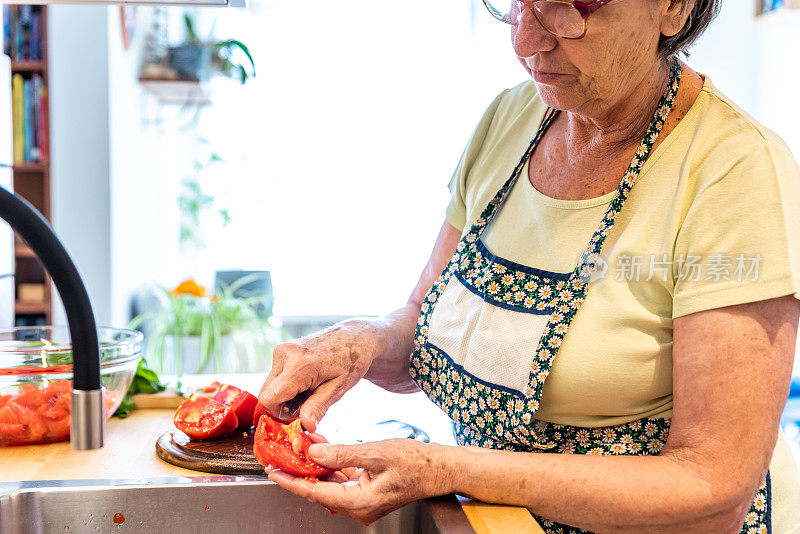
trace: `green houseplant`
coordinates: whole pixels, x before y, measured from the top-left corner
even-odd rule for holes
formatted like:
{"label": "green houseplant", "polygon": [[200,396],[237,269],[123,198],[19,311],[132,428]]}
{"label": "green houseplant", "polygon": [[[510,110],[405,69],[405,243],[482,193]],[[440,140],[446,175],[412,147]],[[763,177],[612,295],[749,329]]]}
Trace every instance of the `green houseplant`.
{"label": "green houseplant", "polygon": [[[186,280],[172,290],[162,288],[164,304],[160,309],[137,316],[130,325],[135,328],[147,321],[150,326],[146,341],[148,361],[158,372],[181,376],[185,373],[224,372],[240,372],[253,371],[260,367],[259,356],[270,351],[281,339],[281,331],[264,311],[264,304],[271,302],[272,296],[243,296],[237,291],[251,281],[251,277],[243,277],[231,285],[222,287],[215,295],[209,295],[204,288],[193,280]],[[233,346],[236,336],[248,338],[238,347]]]}
{"label": "green houseplant", "polygon": [[[226,77],[238,79],[243,85],[249,78],[255,76],[255,65],[251,54],[247,46],[240,41],[235,39],[216,40],[210,35],[205,41],[199,37],[195,29],[194,19],[191,14],[185,13],[184,18],[185,41],[179,45],[169,49],[169,66],[181,79],[190,79],[205,80],[212,74],[218,74]],[[244,64],[237,62],[234,57],[237,50],[242,52],[248,61]]]}

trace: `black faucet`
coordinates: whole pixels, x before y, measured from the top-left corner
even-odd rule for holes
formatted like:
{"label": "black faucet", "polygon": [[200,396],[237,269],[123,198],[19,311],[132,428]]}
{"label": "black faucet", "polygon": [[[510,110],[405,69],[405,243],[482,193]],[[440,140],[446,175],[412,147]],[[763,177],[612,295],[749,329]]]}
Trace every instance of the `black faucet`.
{"label": "black faucet", "polygon": [[64,305],[71,339],[73,362],[73,387],[71,395],[71,443],[73,449],[83,450],[103,447],[104,428],[105,424],[103,394],[101,386],[99,345],[96,325],[90,301],[84,284],[75,266],[64,247],[45,218],[26,200],[0,186],[0,217],[9,224],[33,251],[51,277]]}

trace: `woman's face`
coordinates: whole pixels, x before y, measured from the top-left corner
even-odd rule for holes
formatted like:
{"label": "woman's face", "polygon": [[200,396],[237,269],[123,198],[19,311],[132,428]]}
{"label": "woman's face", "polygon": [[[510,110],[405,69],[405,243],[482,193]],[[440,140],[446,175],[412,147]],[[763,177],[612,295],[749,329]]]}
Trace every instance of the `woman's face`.
{"label": "woman's face", "polygon": [[538,91],[545,103],[550,107],[592,115],[611,108],[632,93],[645,76],[660,62],[657,47],[671,0],[613,0],[596,11],[586,19],[586,32],[583,38],[574,40],[559,38],[547,32],[538,22],[529,8],[523,10],[521,23],[512,27],[512,40],[514,49],[520,61],[536,82]]}

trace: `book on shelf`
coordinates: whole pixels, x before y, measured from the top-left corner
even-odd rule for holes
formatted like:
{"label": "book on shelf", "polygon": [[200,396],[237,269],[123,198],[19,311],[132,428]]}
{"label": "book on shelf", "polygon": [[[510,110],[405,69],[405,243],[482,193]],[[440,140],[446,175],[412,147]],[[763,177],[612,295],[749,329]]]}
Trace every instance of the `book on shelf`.
{"label": "book on shelf", "polygon": [[46,127],[46,115],[47,95],[43,79],[37,72],[28,78],[17,72],[12,79],[12,109],[14,160],[14,164],[20,164],[40,162],[45,160],[47,156],[46,140],[47,136]]}
{"label": "book on shelf", "polygon": [[3,52],[16,62],[23,61],[39,61],[44,59],[44,48],[42,44],[43,22],[42,6],[26,5],[15,5],[3,4]]}

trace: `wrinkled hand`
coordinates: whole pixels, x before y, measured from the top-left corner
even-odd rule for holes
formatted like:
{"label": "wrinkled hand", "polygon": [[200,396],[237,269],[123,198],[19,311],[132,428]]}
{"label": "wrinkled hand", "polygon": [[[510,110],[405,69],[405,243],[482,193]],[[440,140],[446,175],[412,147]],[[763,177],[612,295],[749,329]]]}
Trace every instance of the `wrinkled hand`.
{"label": "wrinkled hand", "polygon": [[285,489],[312,502],[318,503],[335,512],[340,512],[366,525],[413,501],[449,492],[444,474],[442,447],[409,439],[396,439],[355,445],[333,445],[318,443],[310,446],[309,455],[314,461],[338,471],[328,481],[312,482],[277,470],[269,472],[269,478]]}
{"label": "wrinkled hand", "polygon": [[271,414],[279,414],[279,404],[295,397],[298,393],[313,389],[313,394],[303,403],[299,414],[303,427],[313,432],[330,406],[338,400],[366,374],[373,360],[381,350],[381,341],[367,322],[355,320],[338,324],[322,332],[277,346],[274,351],[272,368],[260,391],[259,400]]}

